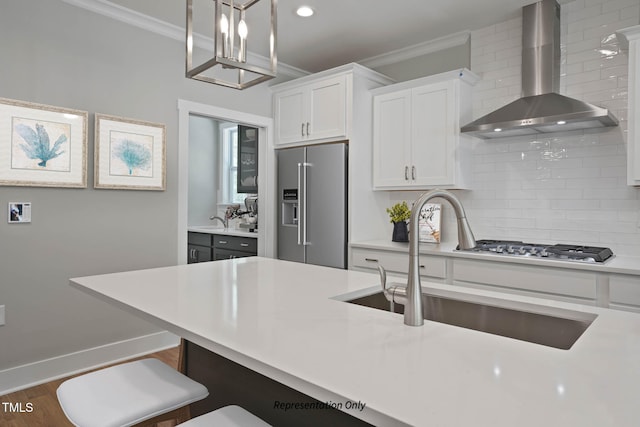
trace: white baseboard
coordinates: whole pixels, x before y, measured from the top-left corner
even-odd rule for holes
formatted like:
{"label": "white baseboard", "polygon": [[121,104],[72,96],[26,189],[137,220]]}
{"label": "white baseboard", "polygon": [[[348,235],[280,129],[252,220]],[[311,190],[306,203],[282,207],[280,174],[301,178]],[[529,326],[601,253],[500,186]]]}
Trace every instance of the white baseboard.
{"label": "white baseboard", "polygon": [[165,331],[140,337],[108,344],[48,359],[15,367],[0,371],[0,396],[51,381],[121,361],[177,346],[180,337]]}

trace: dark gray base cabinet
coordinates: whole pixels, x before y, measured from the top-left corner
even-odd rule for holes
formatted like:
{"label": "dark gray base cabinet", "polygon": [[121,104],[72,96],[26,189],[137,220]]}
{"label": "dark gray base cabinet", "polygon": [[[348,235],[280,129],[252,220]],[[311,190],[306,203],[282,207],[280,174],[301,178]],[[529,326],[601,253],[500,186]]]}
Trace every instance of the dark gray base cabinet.
{"label": "dark gray base cabinet", "polygon": [[214,256],[214,260],[219,260],[252,256],[257,256],[257,239],[253,238],[247,238],[239,236],[213,235]]}
{"label": "dark gray base cabinet", "polygon": [[214,260],[222,260],[229,259],[247,257],[254,256],[257,254],[246,252],[240,251],[215,248],[214,251]]}
{"label": "dark gray base cabinet", "polygon": [[212,241],[211,235],[207,233],[202,233],[188,232],[188,262],[189,264],[193,263],[204,262],[213,260]]}
{"label": "dark gray base cabinet", "polygon": [[188,232],[188,264],[193,263],[253,256],[257,256],[257,239],[249,237],[210,234],[206,233]]}
{"label": "dark gray base cabinet", "polygon": [[198,245],[188,244],[188,262],[189,264],[193,263],[204,262],[213,260],[212,248]]}

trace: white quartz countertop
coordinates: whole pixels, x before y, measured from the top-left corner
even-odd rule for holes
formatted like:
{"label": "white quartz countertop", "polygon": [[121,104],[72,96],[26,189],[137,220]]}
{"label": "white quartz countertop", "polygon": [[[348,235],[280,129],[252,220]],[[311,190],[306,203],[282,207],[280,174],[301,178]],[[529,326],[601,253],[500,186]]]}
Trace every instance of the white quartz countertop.
{"label": "white quartz countertop", "polygon": [[[545,267],[569,269],[588,271],[636,275],[640,275],[640,257],[620,256],[616,255],[603,263],[595,263],[577,262],[549,259],[542,259],[535,257],[512,256],[454,250],[458,244],[450,243],[433,244],[429,243],[420,243],[420,250],[421,254],[497,262],[512,263]],[[369,240],[371,241],[354,242],[350,243],[351,248],[356,248],[403,252],[409,254],[409,243],[393,242],[389,240]]]}
{"label": "white quartz countertop", "polygon": [[260,257],[252,257],[70,279],[71,285],[161,326],[208,349],[327,403],[362,402],[365,410],[342,408],[346,412],[378,426],[577,426],[637,426],[640,419],[640,314],[531,298],[423,282],[423,287],[442,290],[455,289],[467,295],[499,297],[508,300],[594,313],[598,316],[570,350],[562,350],[429,321],[421,327],[405,327],[401,315],[345,303],[333,297],[365,294],[379,282],[376,274],[308,265]]}
{"label": "white quartz countertop", "polygon": [[253,232],[248,231],[248,229],[236,228],[227,228],[211,226],[189,226],[187,231],[194,232],[221,235],[240,236],[242,237],[257,238],[258,234],[257,230]]}

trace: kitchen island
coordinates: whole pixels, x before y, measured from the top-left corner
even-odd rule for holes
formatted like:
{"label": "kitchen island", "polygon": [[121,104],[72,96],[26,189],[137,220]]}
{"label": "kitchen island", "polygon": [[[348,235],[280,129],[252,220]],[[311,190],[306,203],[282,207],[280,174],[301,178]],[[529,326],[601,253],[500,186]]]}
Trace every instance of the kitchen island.
{"label": "kitchen island", "polygon": [[[640,315],[601,308],[465,288],[464,295],[491,296],[508,300],[591,313],[598,317],[568,351],[429,321],[422,327],[405,327],[401,315],[351,304],[342,301],[375,292],[379,277],[369,273],[328,268],[257,257],[118,273],[70,279],[71,285],[148,320],[208,350],[330,405],[376,426],[530,426],[551,425],[574,426],[636,426],[640,417],[640,357]],[[423,287],[451,291],[451,285],[422,282]],[[293,409],[313,416],[313,410]]]}

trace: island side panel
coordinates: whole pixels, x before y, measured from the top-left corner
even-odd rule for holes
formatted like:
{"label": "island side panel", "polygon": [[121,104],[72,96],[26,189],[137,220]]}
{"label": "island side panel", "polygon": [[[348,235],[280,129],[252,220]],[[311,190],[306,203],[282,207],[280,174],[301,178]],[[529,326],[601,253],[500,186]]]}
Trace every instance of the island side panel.
{"label": "island side panel", "polygon": [[[186,340],[185,352],[186,374],[207,387],[210,394],[206,399],[191,404],[191,416],[194,417],[231,404],[239,405],[272,425],[285,427],[290,426],[324,427],[329,425],[340,427],[363,427],[372,425],[330,406],[339,405],[345,406],[346,402],[322,402],[271,379]],[[354,412],[359,409],[349,409]]]}

